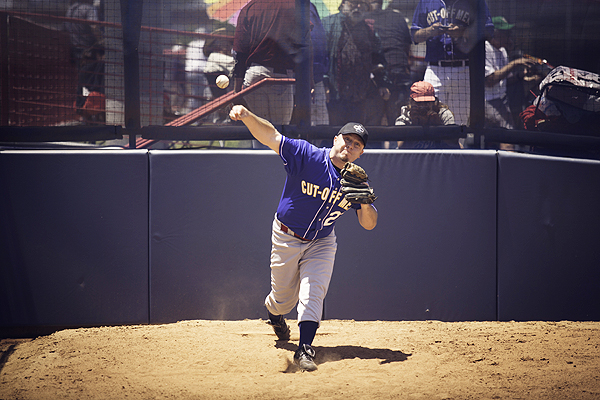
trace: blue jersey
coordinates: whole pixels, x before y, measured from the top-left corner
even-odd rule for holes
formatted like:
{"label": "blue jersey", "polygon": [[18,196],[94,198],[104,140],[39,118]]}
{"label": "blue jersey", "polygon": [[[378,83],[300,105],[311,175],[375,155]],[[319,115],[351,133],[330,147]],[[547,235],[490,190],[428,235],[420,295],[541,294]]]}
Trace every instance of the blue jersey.
{"label": "blue jersey", "polygon": [[336,220],[346,211],[351,208],[360,209],[360,204],[352,204],[345,200],[340,190],[340,173],[333,164],[329,156],[330,148],[318,148],[304,140],[290,139],[284,136],[281,142],[279,152],[284,164],[287,176],[283,191],[277,211],[277,218],[294,232],[304,238],[311,240],[328,236],[332,231]]}
{"label": "blue jersey", "polygon": [[[412,36],[418,30],[422,28],[426,28],[438,22],[444,25],[448,25],[452,24],[465,27],[475,24],[477,16],[475,7],[476,2],[472,0],[421,0],[415,10],[412,23],[411,30]],[[425,62],[434,62],[442,60],[463,60],[468,59],[468,49],[446,34],[443,34],[427,39]],[[486,3],[484,11],[486,18],[485,28],[486,34],[492,35],[494,26]]]}

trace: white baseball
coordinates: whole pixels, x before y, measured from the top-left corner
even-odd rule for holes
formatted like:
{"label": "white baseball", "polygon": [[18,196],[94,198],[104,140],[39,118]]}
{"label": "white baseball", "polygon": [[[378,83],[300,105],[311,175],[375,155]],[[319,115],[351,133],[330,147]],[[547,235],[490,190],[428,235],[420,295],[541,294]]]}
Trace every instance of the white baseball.
{"label": "white baseball", "polygon": [[228,87],[229,83],[229,78],[225,75],[219,75],[216,79],[216,84],[219,88],[224,89]]}

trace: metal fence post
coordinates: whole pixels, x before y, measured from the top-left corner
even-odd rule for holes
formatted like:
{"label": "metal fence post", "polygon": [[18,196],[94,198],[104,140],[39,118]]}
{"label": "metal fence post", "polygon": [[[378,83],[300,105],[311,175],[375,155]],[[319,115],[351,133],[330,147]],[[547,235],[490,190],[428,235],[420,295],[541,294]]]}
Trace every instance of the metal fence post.
{"label": "metal fence post", "polygon": [[141,128],[141,120],[139,68],[139,54],[138,49],[140,36],[143,4],[143,0],[121,0],[121,15],[123,34],[124,90],[124,104],[125,126],[129,136],[129,148],[136,148],[136,136]]}
{"label": "metal fence post", "polygon": [[0,121],[0,126],[8,126],[9,124],[10,97],[9,66],[8,33],[9,35],[8,22],[9,17],[8,13],[0,13],[0,53],[1,57],[0,68],[0,96],[1,100]]}
{"label": "metal fence post", "polygon": [[476,4],[477,13],[476,22],[476,41],[469,55],[470,83],[470,117],[469,126],[474,134],[474,147],[477,148],[481,147],[481,137],[480,130],[484,127],[485,117],[485,34],[486,12],[485,14],[486,5],[485,0],[473,0]]}
{"label": "metal fence post", "polygon": [[300,34],[307,33],[299,38],[301,44],[299,58],[295,66],[295,76],[296,80],[295,87],[296,121],[299,126],[311,126],[311,113],[310,74],[311,70],[310,41],[310,17],[309,0],[296,0],[296,20],[298,30]]}

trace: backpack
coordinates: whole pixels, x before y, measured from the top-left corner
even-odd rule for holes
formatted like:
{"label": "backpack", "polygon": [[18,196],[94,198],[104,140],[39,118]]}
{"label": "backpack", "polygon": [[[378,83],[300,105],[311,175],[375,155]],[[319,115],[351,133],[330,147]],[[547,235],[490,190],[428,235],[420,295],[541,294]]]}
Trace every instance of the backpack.
{"label": "backpack", "polygon": [[[540,130],[564,133],[575,133],[579,135],[598,136],[598,126],[600,126],[600,75],[590,72],[563,66],[559,66],[552,70],[542,81],[539,86],[541,94],[533,102],[534,109],[529,110],[536,116],[536,127]],[[542,116],[547,118],[538,120]]]}

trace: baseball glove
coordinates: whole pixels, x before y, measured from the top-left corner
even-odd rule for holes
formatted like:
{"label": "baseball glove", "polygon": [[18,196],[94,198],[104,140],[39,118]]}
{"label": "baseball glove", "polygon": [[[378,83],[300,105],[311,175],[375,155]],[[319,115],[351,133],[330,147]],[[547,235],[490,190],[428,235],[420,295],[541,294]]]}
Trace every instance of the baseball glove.
{"label": "baseball glove", "polygon": [[368,181],[368,176],[363,168],[353,163],[347,162],[344,167],[341,171],[341,177],[347,181],[357,184],[363,183]]}
{"label": "baseball glove", "polygon": [[377,198],[374,194],[373,189],[367,184],[368,176],[362,167],[352,163],[346,163],[341,172],[342,179],[341,180],[341,191],[344,195],[346,200],[352,203],[359,204],[372,204]]}

